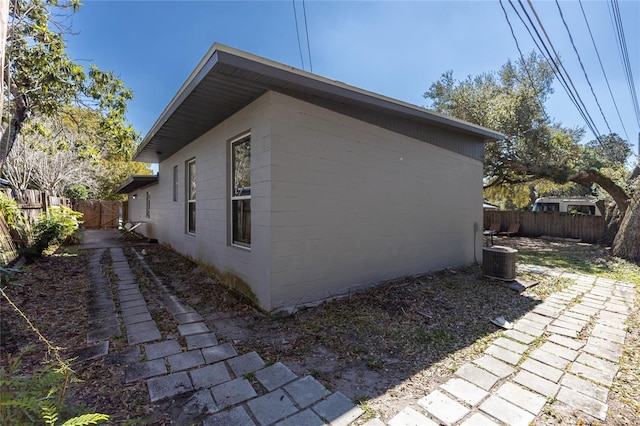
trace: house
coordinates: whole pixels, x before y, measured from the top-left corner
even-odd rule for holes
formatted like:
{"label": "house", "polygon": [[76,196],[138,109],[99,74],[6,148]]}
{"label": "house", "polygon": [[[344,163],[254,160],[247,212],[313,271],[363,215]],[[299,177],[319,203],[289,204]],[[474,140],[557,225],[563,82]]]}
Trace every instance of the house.
{"label": "house", "polygon": [[472,263],[482,253],[482,238],[476,234],[482,221],[482,199],[484,142],[504,137],[497,132],[477,126],[215,43],[163,112],[133,156],[135,160],[160,164],[158,177],[133,177],[118,190],[129,195],[129,219],[143,223],[136,229],[218,273],[228,285],[243,292],[265,311],[289,310],[345,294],[396,277]]}

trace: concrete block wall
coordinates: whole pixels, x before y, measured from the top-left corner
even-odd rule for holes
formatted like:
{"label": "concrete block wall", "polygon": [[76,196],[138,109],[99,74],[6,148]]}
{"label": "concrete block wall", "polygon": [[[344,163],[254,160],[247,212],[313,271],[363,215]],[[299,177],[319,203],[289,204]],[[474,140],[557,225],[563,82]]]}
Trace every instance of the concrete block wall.
{"label": "concrete block wall", "polygon": [[[272,110],[271,161],[272,165],[271,264],[272,309],[294,306],[339,295],[391,278],[471,263],[482,254],[482,162],[436,147],[280,94],[272,94]],[[474,244],[474,222],[479,225]]]}
{"label": "concrete block wall", "polygon": [[[250,286],[260,305],[269,311],[270,305],[269,273],[270,227],[270,130],[269,107],[271,93],[263,96],[185,147],[159,165],[159,183],[151,188],[151,217],[146,219],[142,190],[138,190],[138,200],[143,204],[134,203],[131,219],[148,221],[151,225],[143,227],[143,233],[149,237],[157,238],[160,242],[193,259],[216,268],[222,272],[229,272],[238,277]],[[238,247],[231,244],[229,222],[229,188],[230,140],[249,131],[251,132],[252,228],[252,241],[250,249]],[[193,157],[196,161],[196,234],[189,234],[186,229],[186,164]],[[178,201],[173,200],[173,167],[178,165]]]}

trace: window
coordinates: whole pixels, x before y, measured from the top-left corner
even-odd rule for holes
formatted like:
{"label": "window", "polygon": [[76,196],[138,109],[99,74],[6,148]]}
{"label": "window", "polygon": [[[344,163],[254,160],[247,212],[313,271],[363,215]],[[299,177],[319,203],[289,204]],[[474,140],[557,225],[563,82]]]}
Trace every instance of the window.
{"label": "window", "polygon": [[193,234],[196,232],[196,163],[194,159],[188,161],[186,166],[187,176],[187,215],[187,232]]}
{"label": "window", "polygon": [[173,169],[173,200],[175,203],[178,199],[178,167],[176,164]]}
{"label": "window", "polygon": [[251,243],[251,179],[250,175],[251,171],[251,152],[250,135],[246,135],[236,140],[231,142],[231,217],[231,225],[232,243],[240,246],[249,247]]}
{"label": "window", "polygon": [[151,202],[150,192],[147,191],[146,194],[146,217],[150,219]]}

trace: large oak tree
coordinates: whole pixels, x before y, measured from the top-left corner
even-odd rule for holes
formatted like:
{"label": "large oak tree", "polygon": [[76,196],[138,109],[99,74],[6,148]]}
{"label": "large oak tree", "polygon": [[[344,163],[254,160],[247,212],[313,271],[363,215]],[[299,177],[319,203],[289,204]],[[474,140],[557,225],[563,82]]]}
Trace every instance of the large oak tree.
{"label": "large oak tree", "polygon": [[[486,144],[484,169],[485,179],[485,188],[506,188],[543,179],[560,184],[571,182],[586,186],[598,185],[609,194],[616,204],[623,219],[613,245],[614,254],[631,260],[640,260],[640,208],[638,199],[640,190],[628,171],[624,172],[624,162],[629,155],[628,145],[616,135],[600,136],[595,141],[583,146],[579,143],[583,136],[583,130],[578,128],[567,128],[551,119],[545,109],[544,104],[552,92],[553,72],[549,64],[542,58],[534,53],[515,62],[509,61],[497,72],[486,73],[460,81],[454,79],[452,71],[445,72],[440,79],[432,84],[424,96],[432,101],[432,108],[439,112],[499,131],[506,135],[506,139]],[[622,173],[619,166],[622,162]]]}

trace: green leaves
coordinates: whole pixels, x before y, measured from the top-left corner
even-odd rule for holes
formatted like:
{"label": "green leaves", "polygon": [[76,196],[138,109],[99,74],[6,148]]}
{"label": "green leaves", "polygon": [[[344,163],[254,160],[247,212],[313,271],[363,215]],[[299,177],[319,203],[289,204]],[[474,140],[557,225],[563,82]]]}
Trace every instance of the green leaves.
{"label": "green leaves", "polygon": [[[112,71],[105,72],[91,64],[87,72],[83,66],[73,61],[66,52],[64,37],[69,31],[62,23],[50,19],[62,13],[71,13],[79,10],[80,2],[76,0],[21,0],[10,3],[9,34],[6,50],[8,55],[11,79],[7,108],[13,109],[11,127],[2,122],[8,133],[2,135],[2,145],[8,145],[8,149],[0,145],[1,156],[10,151],[25,122],[34,116],[58,117],[72,107],[88,108],[96,112],[102,138],[111,140],[110,153],[114,158],[126,159],[135,147],[140,135],[126,122],[127,102],[132,99],[132,93]],[[5,158],[0,157],[0,164]]]}

